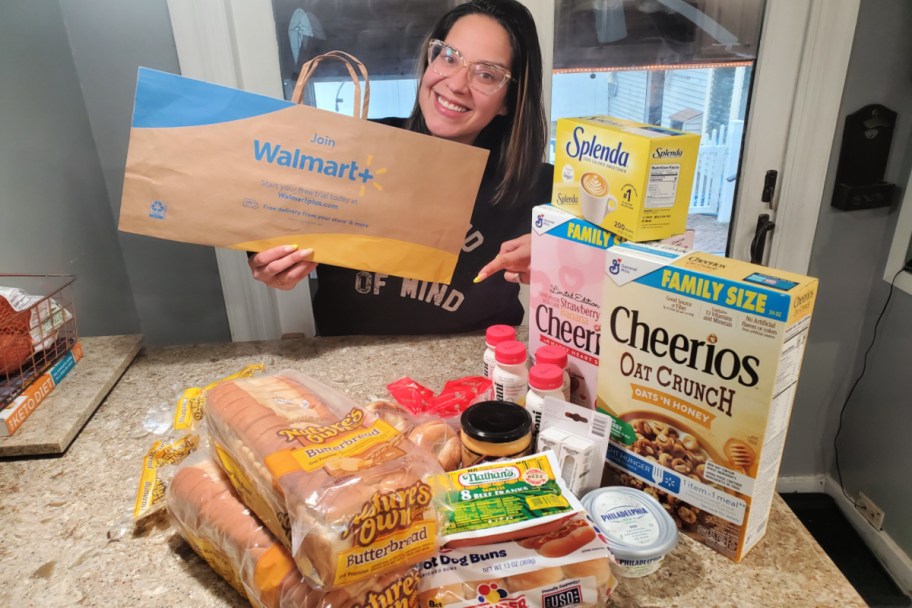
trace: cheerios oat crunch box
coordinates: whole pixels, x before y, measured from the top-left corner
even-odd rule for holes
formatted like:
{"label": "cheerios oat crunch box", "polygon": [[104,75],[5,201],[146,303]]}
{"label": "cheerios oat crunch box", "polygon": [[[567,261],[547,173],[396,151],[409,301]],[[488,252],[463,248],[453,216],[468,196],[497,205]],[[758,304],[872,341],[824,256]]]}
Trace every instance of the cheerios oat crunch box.
{"label": "cheerios oat crunch box", "polygon": [[613,416],[612,440],[606,457],[616,481],[646,490],[666,505],[683,532],[738,562],[765,533],[818,286],[817,279],[720,257],[650,244],[622,243],[606,251],[601,338],[597,407]]}

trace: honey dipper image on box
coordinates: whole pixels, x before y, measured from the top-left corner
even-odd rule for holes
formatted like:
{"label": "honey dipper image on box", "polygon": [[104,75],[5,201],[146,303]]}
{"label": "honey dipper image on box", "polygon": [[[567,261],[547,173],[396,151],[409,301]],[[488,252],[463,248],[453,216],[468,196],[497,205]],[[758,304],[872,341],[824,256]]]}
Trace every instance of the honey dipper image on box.
{"label": "honey dipper image on box", "polygon": [[645,490],[660,500],[681,530],[737,562],[764,536],[817,291],[817,279],[733,260],[656,244],[623,243],[606,250],[597,406],[612,416],[612,434],[607,460],[615,481]]}

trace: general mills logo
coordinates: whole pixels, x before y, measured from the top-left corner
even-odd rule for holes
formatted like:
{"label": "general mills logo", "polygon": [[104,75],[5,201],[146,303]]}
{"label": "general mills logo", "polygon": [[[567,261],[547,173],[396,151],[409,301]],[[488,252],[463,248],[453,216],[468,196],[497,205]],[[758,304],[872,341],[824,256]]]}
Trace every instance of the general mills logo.
{"label": "general mills logo", "polygon": [[621,260],[619,258],[615,258],[611,260],[608,270],[609,274],[616,275],[620,272],[620,264]]}
{"label": "general mills logo", "polygon": [[166,205],[160,201],[158,200],[151,203],[149,211],[149,218],[155,219],[164,220],[166,212]]}
{"label": "general mills logo", "polygon": [[541,228],[543,225],[544,214],[538,214],[536,217],[535,221],[535,225],[536,227]]}

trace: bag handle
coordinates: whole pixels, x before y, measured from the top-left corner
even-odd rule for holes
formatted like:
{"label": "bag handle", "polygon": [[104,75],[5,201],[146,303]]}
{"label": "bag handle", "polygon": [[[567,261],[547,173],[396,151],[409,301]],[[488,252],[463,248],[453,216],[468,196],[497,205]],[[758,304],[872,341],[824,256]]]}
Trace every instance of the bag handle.
{"label": "bag handle", "polygon": [[[348,71],[354,85],[354,100],[353,117],[362,119],[366,119],[368,114],[370,97],[370,87],[367,70],[363,63],[351,54],[343,51],[333,50],[317,56],[302,65],[300,74],[291,98],[292,102],[297,104],[302,102],[304,88],[318,66],[323,60],[332,59],[342,62]],[[361,85],[359,74],[364,83],[364,93],[362,102]]]}

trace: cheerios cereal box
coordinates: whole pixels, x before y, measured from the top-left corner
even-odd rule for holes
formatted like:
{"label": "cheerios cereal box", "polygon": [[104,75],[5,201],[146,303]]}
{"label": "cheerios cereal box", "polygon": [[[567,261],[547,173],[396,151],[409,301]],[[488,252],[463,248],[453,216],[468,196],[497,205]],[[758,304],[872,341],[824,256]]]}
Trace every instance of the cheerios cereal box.
{"label": "cheerios cereal box", "polygon": [[725,258],[653,244],[622,243],[606,251],[597,407],[614,418],[607,460],[616,481],[646,490],[665,504],[683,532],[738,562],[764,535],[816,297],[817,279]]}
{"label": "cheerios cereal box", "polygon": [[600,312],[606,250],[622,239],[611,233],[550,205],[539,205],[532,210],[531,262],[528,330],[530,355],[543,346],[562,346],[568,351],[567,371],[571,381],[570,402],[590,408],[595,408],[601,321]]}
{"label": "cheerios cereal box", "polygon": [[629,240],[638,242],[664,239],[684,232],[693,185],[700,139],[698,135],[662,127],[606,116],[561,119],[557,120],[554,180],[552,194],[553,205]]}

